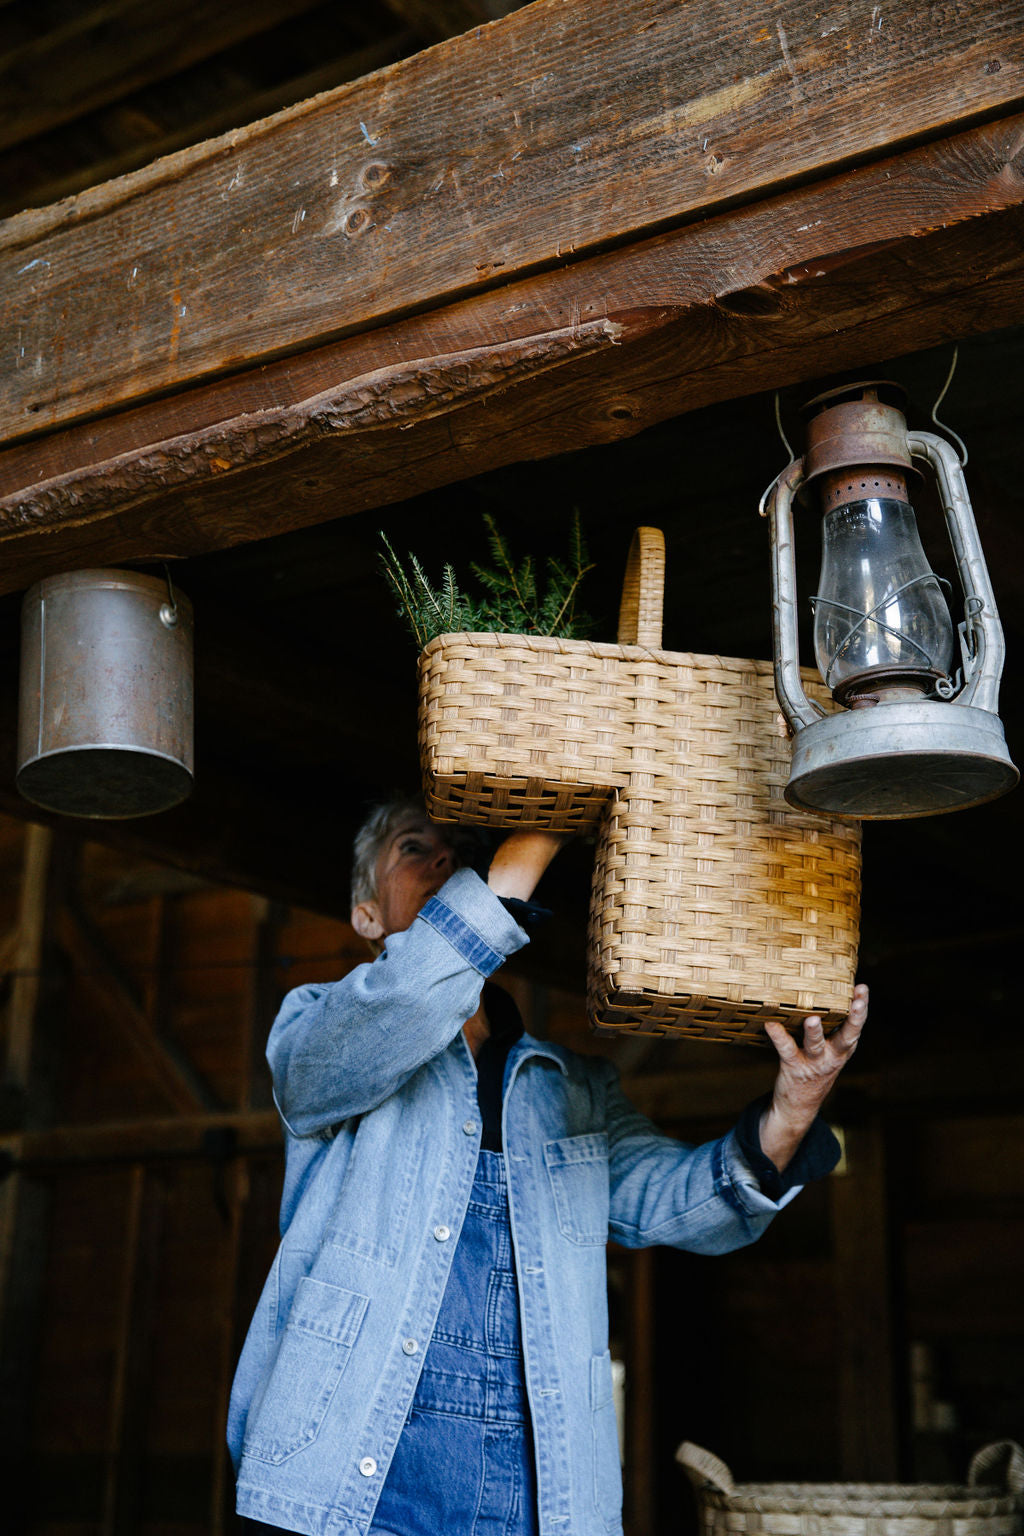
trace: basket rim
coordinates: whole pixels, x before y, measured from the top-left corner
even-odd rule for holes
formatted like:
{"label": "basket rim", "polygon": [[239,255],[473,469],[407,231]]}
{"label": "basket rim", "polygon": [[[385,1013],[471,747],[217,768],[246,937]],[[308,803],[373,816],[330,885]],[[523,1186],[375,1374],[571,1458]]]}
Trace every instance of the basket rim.
{"label": "basket rim", "polygon": [[591,655],[602,658],[650,659],[680,665],[692,664],[731,667],[758,668],[773,671],[773,663],[770,659],[734,657],[714,653],[680,652],[638,645],[623,645],[613,641],[596,641],[507,632],[477,631],[444,632],[432,638],[420,651],[420,659],[432,656],[438,651],[460,643],[471,642],[482,645],[492,641],[495,648],[510,649],[519,646],[540,652]]}
{"label": "basket rim", "polygon": [[[864,1506],[863,1513],[884,1504],[903,1507],[910,1505],[919,1513],[945,1513],[952,1502],[964,1509],[974,1505],[1014,1507],[1023,1497],[996,1485],[841,1483],[737,1483],[729,1494],[706,1481],[699,1486],[700,1498],[723,1508],[747,1508],[758,1511],[796,1511],[801,1505],[809,1512],[858,1512],[856,1506]],[[823,1505],[834,1505],[834,1511],[823,1511]]]}

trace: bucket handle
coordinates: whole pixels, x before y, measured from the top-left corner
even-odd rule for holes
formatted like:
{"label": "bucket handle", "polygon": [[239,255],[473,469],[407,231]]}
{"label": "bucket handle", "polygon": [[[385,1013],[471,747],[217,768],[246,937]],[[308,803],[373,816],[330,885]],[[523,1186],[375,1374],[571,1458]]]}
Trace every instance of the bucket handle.
{"label": "bucket handle", "polygon": [[665,552],[664,534],[660,529],[642,526],[635,530],[628,555],[618,622],[618,644],[634,645],[652,649],[661,649],[664,590]]}
{"label": "bucket handle", "polygon": [[699,1489],[705,1483],[710,1483],[723,1494],[730,1496],[734,1493],[735,1485],[731,1471],[723,1461],[707,1450],[685,1440],[676,1450],[675,1459],[683,1466],[695,1487]]}
{"label": "bucket handle", "polygon": [[[984,1483],[992,1484],[994,1480],[991,1474],[995,1468],[999,1482],[1004,1480],[1009,1491],[1014,1494],[1024,1493],[1024,1449],[1011,1439],[992,1443],[976,1452],[970,1463],[968,1471],[968,1482],[971,1487]],[[1001,1477],[998,1470],[1005,1461]]]}

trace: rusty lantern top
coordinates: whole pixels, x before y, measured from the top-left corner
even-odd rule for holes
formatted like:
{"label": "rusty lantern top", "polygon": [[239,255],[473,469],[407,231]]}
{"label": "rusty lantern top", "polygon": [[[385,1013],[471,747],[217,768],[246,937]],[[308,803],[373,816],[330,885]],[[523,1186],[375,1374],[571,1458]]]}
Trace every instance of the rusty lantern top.
{"label": "rusty lantern top", "polygon": [[855,473],[871,468],[888,473],[875,491],[893,499],[907,500],[906,475],[910,470],[917,474],[908,443],[903,391],[899,386],[882,381],[859,383],[838,388],[814,398],[805,408],[807,415],[804,481],[824,493],[824,510],[858,491]]}

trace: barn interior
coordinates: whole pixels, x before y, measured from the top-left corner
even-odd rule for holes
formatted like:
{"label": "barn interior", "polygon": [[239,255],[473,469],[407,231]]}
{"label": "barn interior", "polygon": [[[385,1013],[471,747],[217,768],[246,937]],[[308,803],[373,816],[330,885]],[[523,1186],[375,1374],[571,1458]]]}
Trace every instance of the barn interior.
{"label": "barn interior", "polygon": [[[0,407],[0,893],[4,1074],[0,1114],[0,1370],[5,1476],[18,1528],[50,1535],[229,1532],[233,1499],[222,1425],[234,1362],[276,1244],[282,1156],[262,1046],[286,989],[336,977],[366,957],[346,920],[350,835],[374,797],[418,783],[416,652],[380,571],[381,532],[431,570],[488,561],[487,513],[520,553],[559,553],[578,511],[593,568],[582,594],[598,639],[613,640],[629,536],[642,523],[666,533],[665,648],[769,659],[773,634],[762,492],[797,445],[805,401],[848,379],[893,379],[906,389],[910,424],[948,423],[969,449],[966,475],[1008,642],[1000,710],[1012,758],[1024,760],[1021,382],[1024,377],[1024,51],[1015,4],[978,1],[895,13],[849,0],[826,7],[765,2],[741,20],[726,5],[550,0],[368,0],[356,9],[290,0],[222,1],[197,17],[162,0],[9,0],[0,7],[0,283],[6,404]],[[744,1480],[960,1482],[981,1445],[1024,1435],[1024,1076],[1013,981],[1020,937],[1020,792],[951,815],[864,825],[860,976],[872,986],[871,1024],[827,1111],[845,1143],[840,1170],[804,1192],[757,1247],[715,1260],[664,1250],[609,1252],[613,1351],[625,1366],[626,1527],[632,1536],[696,1528],[691,1492],[672,1454],[683,1438],[711,1448]],[[32,583],[63,570],[117,565],[169,576],[196,610],[196,784],[187,803],[150,818],[85,823],[31,806],[15,788],[21,603]],[[583,1001],[592,844],[580,838],[558,858],[542,890],[554,914],[507,976],[531,1031],[616,1061],[631,1099],[664,1129],[691,1142],[719,1134],[773,1078],[767,1052],[667,1038],[593,1035]],[[917,511],[932,567],[957,582],[935,497],[923,490]],[[798,522],[804,657],[819,550],[815,518]],[[306,160],[330,142],[344,201],[315,203]],[[254,189],[244,212],[225,201],[237,175]]]}

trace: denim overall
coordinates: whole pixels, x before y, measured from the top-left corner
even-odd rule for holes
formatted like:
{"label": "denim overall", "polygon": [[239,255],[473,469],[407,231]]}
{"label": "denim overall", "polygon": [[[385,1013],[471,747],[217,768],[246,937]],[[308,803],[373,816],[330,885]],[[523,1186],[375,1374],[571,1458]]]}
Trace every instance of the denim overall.
{"label": "denim overall", "polygon": [[470,1200],[446,1289],[415,1396],[374,1514],[372,1533],[404,1536],[537,1536],[537,1501],[504,1161],[500,1152],[481,1150]]}

